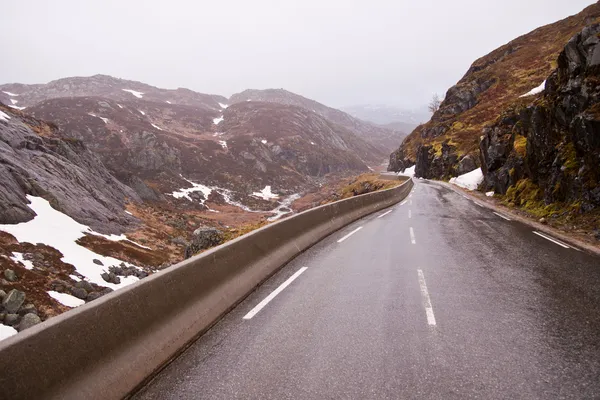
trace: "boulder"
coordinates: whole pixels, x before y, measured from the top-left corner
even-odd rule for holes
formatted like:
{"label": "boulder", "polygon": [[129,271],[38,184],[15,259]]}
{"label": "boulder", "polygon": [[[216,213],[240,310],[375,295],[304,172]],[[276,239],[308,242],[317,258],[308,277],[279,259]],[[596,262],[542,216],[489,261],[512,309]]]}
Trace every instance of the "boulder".
{"label": "boulder", "polygon": [[16,313],[23,304],[26,296],[24,292],[14,289],[6,295],[2,302],[3,308],[10,313]]}
{"label": "boulder", "polygon": [[81,288],[87,291],[87,292],[91,292],[94,291],[94,288],[90,282],[85,280],[84,280],[77,282],[74,286],[77,288]]}
{"label": "boulder", "polygon": [[17,327],[17,331],[22,331],[42,322],[39,316],[33,313],[29,313],[25,315],[24,315],[21,320]]}
{"label": "boulder", "polygon": [[84,289],[80,287],[72,287],[71,290],[70,289],[72,295],[80,299],[84,300],[87,298],[88,294],[88,292]]}
{"label": "boulder", "polygon": [[29,313],[38,314],[38,312],[34,304],[30,303],[24,305],[19,309],[18,314],[22,316]]}
{"label": "boulder", "polygon": [[194,231],[191,240],[190,244],[186,246],[185,253],[185,259],[189,258],[200,251],[220,244],[224,241],[223,233],[219,230],[215,228],[206,226],[202,226]]}
{"label": "boulder", "polygon": [[4,269],[4,275],[5,279],[11,282],[14,282],[18,280],[18,278],[14,270],[10,269],[6,269],[5,271]]}
{"label": "boulder", "polygon": [[104,265],[101,261],[97,259],[93,259],[92,262],[97,265],[101,266],[105,266]]}
{"label": "boulder", "polygon": [[4,299],[4,296],[5,298],[7,294],[6,293],[4,290],[0,290],[0,299]]}
{"label": "boulder", "polygon": [[5,315],[4,320],[4,324],[10,326],[14,326],[18,324],[20,317],[18,314],[13,313],[9,313]]}

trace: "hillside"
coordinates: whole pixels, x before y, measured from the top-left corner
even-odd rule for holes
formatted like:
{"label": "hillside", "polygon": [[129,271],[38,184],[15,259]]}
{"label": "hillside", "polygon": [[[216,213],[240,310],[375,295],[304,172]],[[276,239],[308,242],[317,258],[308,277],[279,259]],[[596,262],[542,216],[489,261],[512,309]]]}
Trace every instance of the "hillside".
{"label": "hillside", "polygon": [[72,77],[60,79],[44,84],[34,84],[30,85],[17,83],[0,85],[0,102],[15,107],[29,107],[45,100],[57,98],[96,96],[118,101],[124,101],[136,99],[161,103],[185,105],[217,111],[221,108],[221,104],[227,104],[227,99],[223,96],[198,93],[184,88],[179,88],[175,90],[161,89],[140,82],[121,79],[105,75],[95,75],[90,77]]}
{"label": "hillside", "polygon": [[428,178],[441,178],[455,176],[472,167],[479,165],[479,142],[483,127],[490,125],[507,108],[522,101],[520,97],[542,84],[557,66],[557,58],[569,40],[587,25],[599,20],[600,16],[600,5],[594,4],[578,14],[555,23],[541,27],[508,43],[474,62],[464,76],[456,85],[449,89],[439,109],[428,122],[416,128],[390,157],[389,169],[397,171],[416,163],[416,175]]}
{"label": "hillside", "polygon": [[259,90],[249,89],[231,96],[229,100],[230,104],[252,101],[255,101],[297,106],[316,113],[324,118],[349,130],[381,151],[388,153],[390,148],[395,148],[399,143],[397,132],[353,117],[345,112],[324,105],[315,101],[282,89],[275,89]]}

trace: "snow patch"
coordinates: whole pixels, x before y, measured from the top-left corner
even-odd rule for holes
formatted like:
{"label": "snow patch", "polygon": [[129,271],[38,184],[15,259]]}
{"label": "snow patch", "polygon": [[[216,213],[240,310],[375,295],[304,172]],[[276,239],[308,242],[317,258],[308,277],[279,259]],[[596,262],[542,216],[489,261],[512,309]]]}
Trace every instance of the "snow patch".
{"label": "snow patch", "polygon": [[138,110],[141,114],[141,115],[145,116],[146,115],[144,111],[140,110]]}
{"label": "snow patch", "polygon": [[173,104],[171,102],[167,100],[166,103],[169,104]]}
{"label": "snow patch", "polygon": [[138,98],[142,98],[144,93],[129,89],[122,89],[123,91],[131,93],[133,95]]}
{"label": "snow patch", "polygon": [[191,188],[183,188],[173,192],[170,195],[176,198],[185,198],[190,201],[193,199],[188,195],[195,192],[202,192],[205,199],[201,200],[200,204],[203,204],[211,193],[213,188],[200,184],[196,183],[182,177],[184,180],[193,185]]}
{"label": "snow patch", "polygon": [[125,209],[125,213],[129,215],[134,215],[132,213],[126,210]]}
{"label": "snow patch", "polygon": [[92,113],[88,113],[88,115],[101,119],[105,124],[107,124],[109,120],[106,118],[101,117],[96,115]]}
{"label": "snow patch", "polygon": [[18,331],[12,327],[6,325],[0,324],[0,341],[5,339],[18,333]]}
{"label": "snow patch", "polygon": [[152,126],[157,129],[162,131],[163,129],[156,125],[152,123],[151,124]]}
{"label": "snow patch", "polygon": [[2,111],[0,111],[0,120],[6,120],[6,121],[10,119],[11,117]]}
{"label": "snow patch", "polygon": [[35,267],[34,266],[33,263],[29,260],[25,260],[23,257],[23,253],[13,252],[13,257],[9,257],[14,261],[23,264],[26,269],[31,270]]}
{"label": "snow patch", "polygon": [[223,140],[219,140],[218,142],[222,147],[222,148],[226,150],[228,148],[227,143],[227,142]]}
{"label": "snow patch", "polygon": [[271,187],[272,186],[268,185],[261,191],[252,193],[253,196],[261,198],[265,200],[269,200],[279,198],[279,196],[271,192]]}
{"label": "snow patch", "polygon": [[479,185],[483,182],[484,177],[481,168],[479,168],[470,172],[451,179],[450,182],[451,183],[469,190],[476,190]]}
{"label": "snow patch", "polygon": [[486,196],[489,197],[493,197],[495,193],[494,191],[489,191],[491,192],[486,192]]}
{"label": "snow patch", "polygon": [[218,103],[221,108],[224,109],[228,108],[228,105],[226,105],[228,104]]}
{"label": "snow patch", "polygon": [[51,291],[46,292],[54,299],[63,305],[73,308],[81,305],[85,304],[85,301],[69,294]]}
{"label": "snow patch", "polygon": [[[68,216],[52,208],[46,199],[28,195],[29,207],[37,214],[31,221],[15,224],[1,224],[0,229],[13,235],[19,242],[42,243],[55,248],[63,254],[62,261],[73,265],[79,273],[93,283],[114,289],[126,286],[138,280],[135,276],[121,277],[121,284],[108,283],[102,279],[101,274],[105,269],[95,264],[94,259],[100,260],[107,270],[108,266],[120,265],[123,261],[115,258],[102,256],[76,243],[76,240],[87,234],[102,236],[110,240],[129,240],[123,235],[103,235],[95,232],[89,227],[79,223]],[[124,265],[132,266],[129,262]]]}
{"label": "snow patch", "polygon": [[267,144],[267,140],[264,139],[262,140],[261,141],[262,144]]}
{"label": "snow patch", "polygon": [[216,126],[217,125],[225,119],[223,118],[225,117],[221,116],[217,118],[215,118],[214,117],[213,122]]}
{"label": "snow patch", "polygon": [[117,103],[117,106],[121,109],[123,109],[123,106]]}
{"label": "snow patch", "polygon": [[11,103],[12,104],[14,105],[18,103],[18,100],[12,99],[12,98],[10,99]]}
{"label": "snow patch", "polygon": [[82,281],[81,280],[78,276],[74,275],[69,275],[70,278],[76,282]]}
{"label": "snow patch", "polygon": [[405,169],[397,175],[402,175],[410,177],[414,177],[416,165],[413,166]]}
{"label": "snow patch", "polygon": [[14,105],[8,105],[8,107],[10,107],[14,109],[21,110],[23,110],[27,107],[21,107]]}
{"label": "snow patch", "polygon": [[297,193],[298,194],[293,194],[288,197],[283,201],[282,201],[278,207],[271,211],[274,215],[266,219],[271,222],[276,220],[287,214],[289,214],[293,212],[290,207],[293,202],[301,197],[301,195]]}
{"label": "snow patch", "polygon": [[8,95],[8,96],[15,97],[19,96],[20,95],[16,94],[6,91],[4,91],[2,92]]}
{"label": "snow patch", "polygon": [[311,143],[310,141],[311,145],[315,145],[315,143],[311,141]]}
{"label": "snow patch", "polygon": [[546,82],[546,80],[544,80],[541,85],[533,89],[525,94],[520,96],[520,98],[534,95],[538,94],[544,91]]}

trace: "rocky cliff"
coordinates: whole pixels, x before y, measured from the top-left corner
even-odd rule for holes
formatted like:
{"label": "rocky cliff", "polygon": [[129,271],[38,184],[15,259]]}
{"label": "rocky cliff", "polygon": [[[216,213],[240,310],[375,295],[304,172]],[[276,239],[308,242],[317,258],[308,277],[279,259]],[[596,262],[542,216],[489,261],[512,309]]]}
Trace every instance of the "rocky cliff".
{"label": "rocky cliff", "polygon": [[590,211],[600,205],[600,23],[585,28],[570,40],[558,57],[557,68],[546,80],[544,91],[532,102],[526,98],[503,113],[491,126],[484,129],[484,135],[480,144],[482,168],[485,176],[484,186],[507,196],[509,201],[526,208],[544,207],[553,203],[567,203],[581,211]]}
{"label": "rocky cliff", "polygon": [[446,178],[457,175],[479,163],[479,143],[483,128],[492,124],[504,110],[522,102],[521,96],[540,85],[556,67],[556,59],[571,37],[588,25],[600,21],[600,4],[594,4],[578,14],[555,23],[537,29],[512,41],[474,62],[460,81],[448,91],[438,111],[434,113],[430,121],[416,128],[390,157],[389,170],[397,171],[416,163],[416,175],[428,178]]}
{"label": "rocky cliff", "polygon": [[70,216],[79,222],[105,233],[119,233],[136,225],[136,219],[123,212],[126,202],[135,202],[140,200],[136,193],[113,177],[95,154],[90,151],[81,140],[61,138],[55,125],[45,123],[0,104],[0,224],[13,224],[30,220],[36,215],[28,206],[27,194],[45,198],[56,209]]}

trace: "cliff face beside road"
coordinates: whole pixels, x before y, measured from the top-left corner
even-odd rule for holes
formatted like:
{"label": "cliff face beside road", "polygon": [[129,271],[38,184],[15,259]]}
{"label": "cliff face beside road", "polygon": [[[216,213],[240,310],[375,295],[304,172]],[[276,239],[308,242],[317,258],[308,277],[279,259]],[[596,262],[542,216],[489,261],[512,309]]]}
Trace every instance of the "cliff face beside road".
{"label": "cliff face beside road", "polygon": [[521,96],[541,85],[557,67],[557,58],[571,38],[584,28],[600,20],[600,4],[595,4],[588,7],[578,14],[552,24],[541,27],[508,43],[474,62],[461,80],[454,86],[449,89],[438,111],[434,113],[430,121],[416,128],[390,157],[389,169],[395,172],[416,164],[416,175],[426,178],[447,178],[458,175],[474,166],[479,166],[479,143],[483,128],[490,125],[508,108],[523,102]]}

